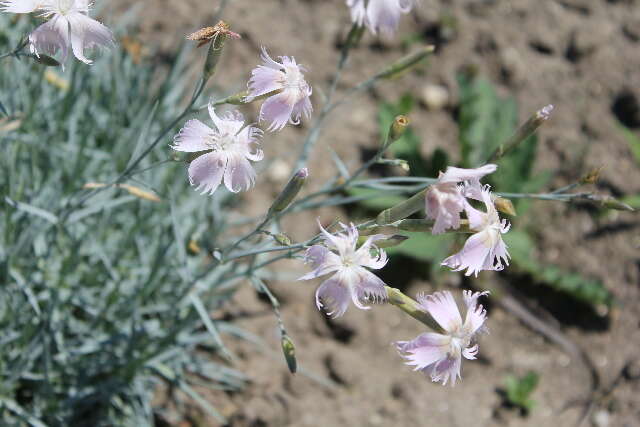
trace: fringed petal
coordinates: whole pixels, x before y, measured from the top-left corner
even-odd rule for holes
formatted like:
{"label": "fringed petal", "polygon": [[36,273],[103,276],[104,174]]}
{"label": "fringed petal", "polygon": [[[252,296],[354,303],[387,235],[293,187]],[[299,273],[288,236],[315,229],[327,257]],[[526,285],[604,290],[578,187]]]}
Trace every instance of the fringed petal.
{"label": "fringed petal", "polygon": [[212,147],[207,143],[213,139],[214,131],[202,122],[196,119],[193,119],[186,122],[184,126],[174,138],[174,144],[170,147],[176,151],[189,152],[196,152],[210,150]]}
{"label": "fringed petal", "polygon": [[431,295],[418,295],[418,301],[421,308],[430,314],[439,325],[447,332],[455,331],[462,326],[462,319],[459,310],[451,293],[447,291],[437,292]]}

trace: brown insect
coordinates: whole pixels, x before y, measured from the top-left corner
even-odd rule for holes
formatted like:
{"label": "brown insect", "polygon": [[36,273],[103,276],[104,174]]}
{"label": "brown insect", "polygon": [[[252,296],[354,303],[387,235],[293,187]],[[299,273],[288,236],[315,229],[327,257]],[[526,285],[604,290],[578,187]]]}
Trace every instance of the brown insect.
{"label": "brown insect", "polygon": [[218,35],[223,34],[231,38],[235,39],[239,39],[242,37],[240,35],[234,32],[230,31],[230,26],[223,21],[219,21],[215,26],[211,27],[206,27],[199,30],[191,34],[186,37],[188,40],[199,41],[198,46],[196,47],[201,47],[217,37]]}

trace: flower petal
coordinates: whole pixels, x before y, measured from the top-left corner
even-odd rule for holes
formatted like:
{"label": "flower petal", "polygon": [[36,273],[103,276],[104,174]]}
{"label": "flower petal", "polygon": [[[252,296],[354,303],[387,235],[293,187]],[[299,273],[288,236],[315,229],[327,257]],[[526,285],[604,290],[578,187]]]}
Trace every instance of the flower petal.
{"label": "flower petal", "polygon": [[213,194],[220,184],[224,173],[227,161],[226,156],[215,152],[211,152],[200,156],[191,162],[188,170],[189,178],[191,185],[197,185],[196,191],[203,190],[202,194],[208,193]]}
{"label": "flower petal", "polygon": [[428,295],[420,294],[417,298],[419,305],[424,311],[428,312],[445,331],[449,332],[457,330],[462,324],[462,319],[459,310],[451,293],[447,291],[443,291]]}
{"label": "flower petal", "polygon": [[186,122],[184,126],[174,138],[174,144],[170,147],[176,151],[189,152],[194,152],[205,151],[212,148],[206,142],[210,141],[214,133],[213,129],[212,129],[197,119],[193,119]]}
{"label": "flower petal", "polygon": [[293,110],[294,105],[289,94],[285,91],[270,97],[262,104],[260,111],[259,120],[270,122],[267,131],[275,131],[283,129],[289,121]]}
{"label": "flower petal", "polygon": [[83,55],[86,48],[99,47],[111,47],[114,43],[113,35],[110,29],[99,22],[81,13],[71,13],[66,16],[70,25],[70,40],[73,51],[77,59],[87,64],[93,63]]}
{"label": "flower petal", "polygon": [[346,284],[341,282],[340,275],[336,274],[322,283],[318,288],[316,292],[316,304],[319,310],[325,309],[328,315],[334,318],[341,316],[346,312],[351,298],[349,290]]}
{"label": "flower petal", "polygon": [[39,56],[39,52],[43,52],[49,55],[55,55],[59,50],[61,53],[59,60],[62,64],[66,61],[69,51],[69,22],[63,17],[56,16],[49,21],[39,26],[29,35],[30,49],[31,53]]}
{"label": "flower petal", "polygon": [[414,370],[418,370],[426,368],[446,358],[447,356],[450,340],[448,336],[431,332],[427,332],[420,335],[413,340],[409,341],[400,341],[395,343],[397,349],[403,356],[407,360],[406,364],[415,367]]}
{"label": "flower petal", "polygon": [[485,230],[474,234],[467,239],[461,251],[445,259],[441,264],[449,267],[456,271],[467,270],[465,274],[467,276],[473,274],[477,277],[478,273],[483,270],[493,270],[493,266],[491,257],[492,253],[490,230]]}
{"label": "flower petal", "polygon": [[227,153],[228,157],[227,165],[224,176],[224,183],[228,190],[235,193],[248,190],[255,184],[256,174],[251,164],[246,158],[239,153],[231,152]]}
{"label": "flower petal", "polygon": [[34,0],[6,0],[4,1],[0,1],[0,11],[4,12],[15,13],[30,13],[35,11],[40,5],[42,1]]}
{"label": "flower petal", "polygon": [[457,183],[467,181],[478,180],[488,174],[495,172],[498,167],[494,164],[486,164],[486,165],[473,169],[458,168],[449,166],[444,173],[439,177],[438,182],[442,183],[449,182],[453,182]]}
{"label": "flower petal", "polygon": [[355,276],[353,281],[350,286],[354,303],[358,308],[365,309],[369,308],[362,304],[363,301],[370,301],[376,303],[387,300],[387,294],[385,288],[385,283],[378,277],[374,274],[361,267],[352,267]]}
{"label": "flower petal", "polygon": [[433,382],[442,382],[442,385],[446,385],[450,380],[452,386],[455,386],[456,380],[461,377],[461,356],[450,356],[439,362],[429,369],[429,373]]}

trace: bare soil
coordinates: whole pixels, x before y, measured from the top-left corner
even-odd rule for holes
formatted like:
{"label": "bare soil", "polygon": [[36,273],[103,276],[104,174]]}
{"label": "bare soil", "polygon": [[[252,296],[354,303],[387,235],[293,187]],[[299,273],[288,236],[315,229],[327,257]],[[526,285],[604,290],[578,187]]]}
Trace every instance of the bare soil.
{"label": "bare soil", "polygon": [[[447,86],[451,98],[447,108],[437,110],[417,109],[411,118],[427,153],[440,146],[455,157],[459,151],[454,113],[457,102],[456,71],[471,64],[498,86],[500,93],[517,97],[522,118],[551,102],[557,107],[552,119],[541,131],[537,169],[554,171],[551,189],[573,182],[591,166],[604,166],[596,191],[618,197],[640,193],[640,172],[618,127],[618,119],[636,131],[640,129],[640,53],[640,6],[636,0],[463,1],[423,0],[415,12],[403,18],[398,38],[383,41],[368,34],[352,55],[337,95],[404,54],[403,36],[420,33],[438,48],[424,75],[413,74],[382,84],[334,114],[314,150],[308,193],[319,187],[335,173],[327,147],[333,148],[352,168],[360,162],[361,148],[378,145],[376,114],[380,100],[393,100],[406,91],[420,98],[426,84]],[[239,357],[235,366],[252,379],[244,392],[209,394],[210,401],[228,417],[232,426],[396,425],[401,426],[544,426],[576,425],[591,388],[590,374],[583,364],[497,306],[490,306],[489,326],[492,333],[481,340],[481,359],[463,364],[463,381],[454,388],[439,386],[403,364],[390,342],[414,337],[423,331],[419,324],[392,307],[383,306],[364,312],[351,308],[344,317],[331,322],[315,308],[313,299],[316,283],[295,282],[296,273],[305,270],[298,261],[285,261],[274,268],[281,279],[269,283],[281,301],[284,321],[296,346],[301,373],[289,375],[279,352],[279,335],[271,308],[247,285],[235,296],[235,304],[216,314],[237,316],[238,324],[264,341],[267,349],[229,337],[226,342]],[[565,337],[584,348],[593,361],[606,391],[595,399],[586,422],[598,426],[640,426],[640,336],[639,223],[637,214],[613,211],[601,216],[586,207],[538,201],[519,225],[537,227],[538,259],[602,280],[618,301],[614,309],[586,315],[569,298],[549,308],[543,299],[527,300],[529,305],[553,313],[548,322],[560,325]],[[230,43],[216,81],[227,95],[245,87],[251,68],[259,62],[259,48],[264,44],[272,55],[291,55],[310,69],[307,78],[314,87],[314,102],[317,111],[338,59],[338,44],[350,26],[348,9],[342,0],[232,0],[223,16],[244,39]],[[140,22],[141,38],[169,57],[181,37],[211,23],[218,0],[140,0],[144,6]],[[308,127],[310,123],[265,136],[265,158],[275,160],[256,189],[244,195],[250,214],[260,215],[290,172]],[[533,396],[538,404],[527,417],[504,406],[499,391],[507,374],[523,374],[531,369],[541,373],[541,381]],[[286,219],[282,227],[298,242],[316,233],[315,216],[330,221],[336,214],[348,221],[350,212],[326,209]],[[435,290],[429,280],[413,279],[405,287],[407,294]],[[114,17],[131,3],[117,0],[105,17]],[[451,272],[450,286],[472,285]],[[482,273],[484,282],[503,281],[500,274]],[[453,19],[456,30],[450,32],[441,22]],[[201,67],[203,57],[194,56],[194,71]],[[216,425],[216,421],[201,417],[201,425]],[[246,109],[246,114],[256,117],[255,105]],[[394,287],[394,277],[384,277]],[[521,283],[508,283],[515,290]]]}

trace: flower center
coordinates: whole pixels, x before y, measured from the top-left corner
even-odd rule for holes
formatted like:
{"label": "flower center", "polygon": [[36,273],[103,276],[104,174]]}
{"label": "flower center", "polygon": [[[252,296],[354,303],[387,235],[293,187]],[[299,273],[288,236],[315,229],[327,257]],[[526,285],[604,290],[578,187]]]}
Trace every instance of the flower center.
{"label": "flower center", "polygon": [[353,255],[349,254],[342,257],[341,260],[344,267],[352,267],[354,264],[355,266],[355,261]]}
{"label": "flower center", "polygon": [[300,91],[303,91],[306,85],[303,75],[297,67],[285,67],[285,73],[284,80],[282,83],[285,89],[296,89]]}
{"label": "flower center", "polygon": [[70,12],[73,8],[75,3],[75,0],[58,0],[58,10],[61,15],[65,15]]}
{"label": "flower center", "polygon": [[227,133],[223,133],[216,137],[210,137],[207,142],[207,145],[212,149],[216,151],[226,151],[230,149],[235,143],[235,136]]}

